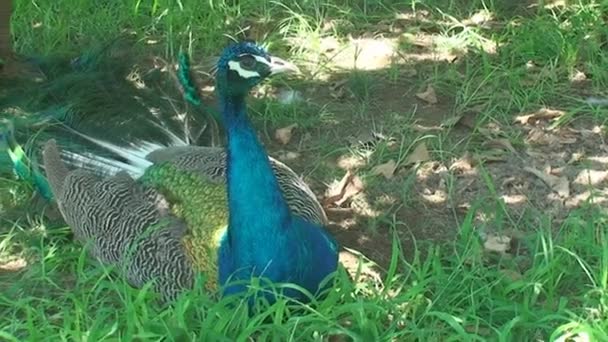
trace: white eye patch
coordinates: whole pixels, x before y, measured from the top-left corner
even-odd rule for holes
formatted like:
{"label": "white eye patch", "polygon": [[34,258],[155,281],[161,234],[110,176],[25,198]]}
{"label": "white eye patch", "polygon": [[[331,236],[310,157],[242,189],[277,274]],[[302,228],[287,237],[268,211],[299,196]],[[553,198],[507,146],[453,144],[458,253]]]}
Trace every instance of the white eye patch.
{"label": "white eye patch", "polygon": [[256,55],[253,55],[254,58],[259,62],[267,65],[270,66],[270,62],[264,58],[260,56]]}
{"label": "white eye patch", "polygon": [[[254,77],[258,77],[262,76],[256,71],[252,70],[247,70],[241,67],[240,63],[235,61],[229,61],[228,64],[229,69],[235,71],[239,74],[239,76],[246,79]],[[257,62],[262,63],[267,65],[271,64],[264,58],[260,56],[255,55],[251,55]]]}
{"label": "white eye patch", "polygon": [[254,77],[260,77],[260,75],[257,71],[244,69],[241,67],[239,62],[233,61],[229,61],[228,64],[229,69],[235,71],[239,74],[239,76],[246,79]]}

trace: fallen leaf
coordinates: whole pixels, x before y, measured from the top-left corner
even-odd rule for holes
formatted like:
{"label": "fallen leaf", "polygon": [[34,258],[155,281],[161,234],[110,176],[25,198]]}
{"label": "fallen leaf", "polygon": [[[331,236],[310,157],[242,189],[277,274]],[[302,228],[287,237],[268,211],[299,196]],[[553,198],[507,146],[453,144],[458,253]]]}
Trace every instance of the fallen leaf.
{"label": "fallen leaf", "polygon": [[386,179],[390,179],[392,178],[397,167],[397,165],[395,161],[391,159],[387,162],[386,163],[375,166],[371,171],[372,175],[383,175]]}
{"label": "fallen leaf", "polygon": [[564,198],[569,197],[570,193],[569,184],[567,177],[563,176],[560,177],[552,175],[546,172],[543,172],[531,167],[524,167],[524,171],[525,170],[533,174],[539,178],[561,197]]}
{"label": "fallen leaf", "polygon": [[16,272],[26,267],[28,263],[24,260],[26,259],[18,258],[13,260],[7,261],[0,263],[0,272]]}
{"label": "fallen leaf", "polygon": [[455,161],[450,165],[449,170],[454,171],[458,171],[462,173],[471,171],[473,168],[473,162],[468,152],[465,155]]}
{"label": "fallen leaf", "polygon": [[524,125],[526,124],[535,122],[541,120],[546,120],[555,119],[563,116],[565,113],[564,111],[551,109],[547,108],[543,108],[538,111],[534,113],[526,115],[517,116],[514,120],[516,122]]}
{"label": "fallen leaf", "polygon": [[500,272],[501,273],[507,278],[512,281],[517,281],[523,279],[523,275],[519,272],[515,270],[505,269],[501,269]]}
{"label": "fallen leaf", "polygon": [[472,107],[467,111],[463,112],[458,115],[445,119],[441,124],[442,127],[452,127],[456,125],[461,125],[471,129],[474,129],[476,126],[476,120],[477,116],[486,106],[484,103],[483,105],[479,105]]}
{"label": "fallen leaf", "polygon": [[464,115],[462,114],[460,115],[453,116],[444,120],[441,124],[442,127],[452,127],[459,123],[463,117]]}
{"label": "fallen leaf", "polygon": [[530,148],[526,150],[526,154],[534,159],[543,160],[547,157],[547,154],[544,152],[536,150]]}
{"label": "fallen leaf", "polygon": [[338,81],[334,82],[329,86],[330,94],[334,99],[339,99],[344,98],[345,94],[345,85],[347,84],[348,80],[349,79],[345,79]]}
{"label": "fallen leaf", "polygon": [[505,154],[505,150],[501,149],[490,149],[492,150],[487,150],[480,153],[475,154],[475,159],[478,164],[481,162],[496,162],[505,161],[507,158]]}
{"label": "fallen leaf", "polygon": [[418,124],[413,124],[411,127],[414,131],[419,132],[427,132],[442,131],[443,129],[442,127],[438,126],[425,126]]}
{"label": "fallen leaf", "polygon": [[349,170],[345,175],[339,182],[335,181],[329,185],[324,201],[325,206],[333,204],[340,206],[348,200],[354,196],[362,191],[364,187],[362,182],[358,176],[357,176]]}
{"label": "fallen leaf", "polygon": [[585,154],[580,152],[574,152],[576,153],[572,153],[571,157],[567,163],[567,164],[571,164],[576,163],[582,160],[585,156]]}
{"label": "fallen leaf", "polygon": [[406,165],[430,160],[431,158],[425,143],[423,142],[419,144],[418,144],[412,153],[406,158],[405,163]]}
{"label": "fallen leaf", "polygon": [[576,137],[568,136],[564,136],[559,138],[558,142],[563,145],[568,145],[573,144],[577,142],[577,138]]}
{"label": "fallen leaf", "polygon": [[528,70],[533,69],[537,67],[535,63],[531,60],[530,60],[526,62],[525,68]]}
{"label": "fallen leaf", "polygon": [[348,154],[350,155],[344,155],[338,158],[337,163],[338,167],[339,167],[345,170],[351,170],[356,169],[365,165],[366,163],[366,159],[359,155],[354,155]]}
{"label": "fallen leaf", "polygon": [[285,161],[294,160],[300,157],[300,154],[296,152],[288,151],[279,151],[277,154],[277,158],[280,160]]}
{"label": "fallen leaf", "polygon": [[569,78],[571,82],[572,82],[576,83],[585,81],[587,78],[586,74],[583,72],[578,70],[574,70],[576,71],[572,73]]}
{"label": "fallen leaf", "polygon": [[574,183],[582,185],[596,185],[601,183],[608,179],[608,171],[594,170],[585,169],[580,172],[575,178]]}
{"label": "fallen leaf", "polygon": [[490,21],[494,18],[491,12],[486,10],[480,10],[474,14],[469,18],[464,20],[463,23],[466,25],[473,26],[478,26]]}
{"label": "fallen leaf", "polygon": [[281,143],[281,144],[286,145],[290,141],[292,137],[293,131],[298,125],[299,124],[291,124],[291,125],[278,129],[275,132],[275,139]]}
{"label": "fallen leaf", "polygon": [[425,91],[420,93],[416,93],[415,95],[422,100],[430,104],[437,104],[438,102],[435,90],[434,89],[431,85],[428,85],[426,90]]}
{"label": "fallen leaf", "polygon": [[506,253],[510,249],[511,237],[500,235],[488,234],[484,243],[484,249],[489,252]]}
{"label": "fallen leaf", "polygon": [[508,139],[504,138],[496,138],[498,139],[493,139],[484,143],[485,146],[492,147],[497,147],[505,149],[513,153],[517,152]]}
{"label": "fallen leaf", "polygon": [[525,140],[528,144],[535,145],[553,145],[559,143],[558,137],[553,134],[549,133],[537,128],[533,128],[528,134]]}

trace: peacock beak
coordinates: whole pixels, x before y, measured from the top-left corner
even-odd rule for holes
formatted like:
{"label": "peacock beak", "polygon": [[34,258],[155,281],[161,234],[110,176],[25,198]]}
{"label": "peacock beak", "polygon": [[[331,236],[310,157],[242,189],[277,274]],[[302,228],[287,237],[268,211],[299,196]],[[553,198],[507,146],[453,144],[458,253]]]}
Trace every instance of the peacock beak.
{"label": "peacock beak", "polygon": [[301,73],[297,66],[289,62],[277,57],[271,56],[270,65],[270,74],[273,75],[284,73],[293,73],[297,74]]}

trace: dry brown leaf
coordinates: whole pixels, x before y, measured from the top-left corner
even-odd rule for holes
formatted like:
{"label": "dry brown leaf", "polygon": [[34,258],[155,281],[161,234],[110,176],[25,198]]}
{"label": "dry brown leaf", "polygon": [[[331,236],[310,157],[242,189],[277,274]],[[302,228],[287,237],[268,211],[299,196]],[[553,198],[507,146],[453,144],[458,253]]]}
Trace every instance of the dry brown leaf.
{"label": "dry brown leaf", "polygon": [[527,155],[535,159],[539,160],[543,160],[547,157],[547,153],[529,148],[525,151]]}
{"label": "dry brown leaf", "polygon": [[431,85],[428,85],[426,90],[425,91],[420,93],[416,93],[415,95],[422,100],[430,104],[436,104],[439,102],[438,101],[435,90],[434,89]]}
{"label": "dry brown leaf", "polygon": [[577,138],[576,137],[568,136],[563,136],[559,138],[558,142],[563,145],[567,145],[574,144],[577,142]]}
{"label": "dry brown leaf", "polygon": [[391,159],[387,162],[386,163],[375,166],[371,171],[372,175],[382,175],[387,179],[391,179],[393,176],[396,169],[397,169],[397,165],[395,161]]}
{"label": "dry brown leaf", "polygon": [[480,10],[472,15],[470,18],[463,20],[463,24],[470,26],[477,26],[482,25],[492,20],[493,16],[491,12],[486,10]]}
{"label": "dry brown leaf", "polygon": [[507,236],[501,235],[488,234],[484,243],[484,249],[489,252],[506,253],[510,249],[510,245],[512,238]]}
{"label": "dry brown leaf", "polygon": [[470,129],[474,129],[476,125],[476,119],[478,112],[468,111],[452,117],[448,118],[441,123],[441,127],[452,127],[456,125],[461,125]]}
{"label": "dry brown leaf", "polygon": [[577,70],[575,70],[570,76],[569,78],[571,82],[575,83],[582,82],[588,79],[585,73],[581,71]]}
{"label": "dry brown leaf", "polygon": [[559,143],[559,139],[553,134],[545,132],[541,129],[533,128],[528,134],[526,138],[526,143],[533,145],[551,145]]}
{"label": "dry brown leaf", "polygon": [[443,129],[442,127],[438,126],[425,126],[418,124],[413,124],[411,127],[414,131],[419,132],[431,132],[442,131]]}
{"label": "dry brown leaf", "polygon": [[344,79],[332,83],[329,88],[330,92],[330,96],[331,96],[335,99],[341,99],[345,97],[345,85],[347,84],[348,80],[349,79]]}
{"label": "dry brown leaf", "polygon": [[563,176],[560,177],[552,175],[546,172],[541,171],[531,167],[524,167],[524,171],[525,170],[533,174],[539,178],[561,197],[565,198],[569,197],[570,193],[569,184],[567,177]]}
{"label": "dry brown leaf", "polygon": [[277,153],[277,157],[279,160],[286,161],[298,159],[300,156],[301,155],[297,152],[287,151],[280,151]]}
{"label": "dry brown leaf", "polygon": [[449,170],[454,171],[458,171],[462,173],[471,171],[473,168],[473,162],[471,157],[468,152],[465,155],[455,161],[449,166]]}
{"label": "dry brown leaf", "polygon": [[366,159],[361,156],[357,155],[352,155],[348,154],[350,155],[344,155],[339,157],[337,161],[337,166],[345,170],[353,170],[361,167],[365,165],[366,163]]}
{"label": "dry brown leaf", "polygon": [[493,139],[489,141],[488,141],[483,145],[490,147],[497,147],[505,149],[513,153],[517,152],[508,139],[504,138],[496,138],[498,139]]}
{"label": "dry brown leaf", "polygon": [[483,127],[478,127],[477,130],[478,133],[485,137],[489,139],[493,139],[494,136],[500,132],[494,129]]}
{"label": "dry brown leaf", "polygon": [[582,160],[585,156],[586,155],[582,152],[574,152],[576,153],[572,153],[571,157],[568,161],[567,164],[571,164],[576,163]]}
{"label": "dry brown leaf", "polygon": [[27,263],[25,259],[21,258],[17,258],[9,261],[3,261],[0,265],[0,272],[16,272],[26,267]]}
{"label": "dry brown leaf", "polygon": [[326,206],[334,204],[340,206],[348,200],[354,196],[362,191],[364,187],[362,182],[358,176],[357,176],[349,170],[345,175],[339,182],[335,181],[328,187],[324,201],[324,203]]}
{"label": "dry brown leaf", "polygon": [[451,127],[457,124],[462,119],[463,115],[462,114],[460,115],[453,116],[444,120],[443,121],[441,124],[442,127]]}
{"label": "dry brown leaf", "polygon": [[406,165],[415,163],[420,162],[428,161],[432,159],[431,158],[425,143],[421,141],[421,143],[417,145],[413,152],[406,158],[405,163]]}
{"label": "dry brown leaf", "polygon": [[500,272],[501,273],[507,278],[512,281],[517,281],[523,279],[523,275],[519,272],[515,270],[507,269],[501,269]]}
{"label": "dry brown leaf", "polygon": [[275,139],[279,142],[284,145],[288,144],[292,137],[293,131],[297,126],[298,128],[298,124],[292,124],[285,127],[277,129],[275,132]]}
{"label": "dry brown leaf", "polygon": [[543,108],[538,111],[534,113],[526,115],[517,116],[514,120],[516,122],[524,125],[529,123],[533,123],[540,120],[547,120],[559,118],[565,114],[565,112],[560,110],[556,110],[547,108]]}
{"label": "dry brown leaf", "polygon": [[608,171],[598,170],[594,170],[586,169],[579,172],[579,173],[575,178],[574,183],[582,185],[597,185],[605,181],[608,177]]}
{"label": "dry brown leaf", "polygon": [[487,150],[480,153],[475,154],[474,157],[475,162],[478,164],[482,162],[498,162],[505,161],[507,158],[505,150],[500,149],[490,149],[492,150]]}

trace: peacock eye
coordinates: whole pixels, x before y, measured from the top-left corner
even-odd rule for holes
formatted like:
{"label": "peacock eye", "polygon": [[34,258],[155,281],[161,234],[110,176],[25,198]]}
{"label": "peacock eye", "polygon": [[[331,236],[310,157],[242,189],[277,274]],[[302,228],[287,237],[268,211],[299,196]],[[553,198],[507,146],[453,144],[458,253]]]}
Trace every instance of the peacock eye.
{"label": "peacock eye", "polygon": [[255,58],[251,55],[247,54],[248,55],[243,55],[239,57],[239,63],[242,68],[247,70],[251,70],[255,69],[257,62]]}

